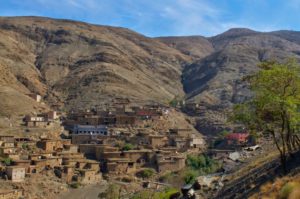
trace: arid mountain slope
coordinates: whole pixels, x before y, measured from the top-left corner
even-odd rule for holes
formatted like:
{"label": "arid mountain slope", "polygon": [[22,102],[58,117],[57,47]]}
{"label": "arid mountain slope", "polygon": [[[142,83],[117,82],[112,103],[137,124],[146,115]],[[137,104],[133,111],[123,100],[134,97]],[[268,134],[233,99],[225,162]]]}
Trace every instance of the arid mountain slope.
{"label": "arid mountain slope", "polygon": [[212,44],[207,38],[200,36],[189,36],[185,37],[161,37],[157,38],[157,40],[162,42],[173,48],[177,49],[184,54],[191,56],[194,60],[200,59],[205,57],[212,53],[214,50],[214,48]]}
{"label": "arid mountain slope", "polygon": [[183,73],[183,83],[186,94],[187,101],[192,101],[197,102],[203,105],[203,110],[199,119],[198,128],[204,132],[216,132],[225,126],[227,115],[226,111],[230,109],[234,103],[242,102],[245,98],[250,97],[250,93],[246,86],[241,80],[244,76],[252,73],[258,69],[257,64],[262,61],[269,59],[283,60],[292,57],[299,58],[300,46],[296,39],[299,38],[300,34],[295,32],[288,34],[293,34],[293,38],[284,32],[274,33],[260,33],[245,29],[233,29],[215,37],[209,38],[216,51],[205,58],[201,59],[186,67]]}
{"label": "arid mountain slope", "polygon": [[73,108],[89,108],[108,102],[117,97],[125,97],[138,102],[154,101],[163,103],[167,103],[175,96],[185,98],[187,102],[196,102],[201,104],[201,110],[198,116],[198,128],[205,133],[211,133],[219,131],[226,126],[226,112],[234,104],[242,101],[251,95],[245,84],[240,81],[242,77],[257,70],[256,66],[258,62],[269,59],[277,59],[281,60],[291,57],[300,58],[300,33],[293,31],[278,31],[267,33],[258,32],[247,29],[232,29],[222,34],[208,38],[197,36],[149,38],[127,29],[105,26],[100,26],[66,20],[58,20],[36,17],[13,17],[11,18],[0,18],[0,96],[1,100],[0,105],[1,115],[18,115],[47,108],[47,105],[36,104],[26,95],[32,92],[41,94],[48,105],[59,105],[67,110]]}
{"label": "arid mountain slope", "polygon": [[1,79],[10,75],[10,87],[19,91],[23,94],[31,92],[39,93],[51,104],[65,104],[67,108],[87,108],[109,101],[115,97],[126,97],[139,101],[150,101],[167,102],[176,95],[180,96],[184,95],[181,79],[182,65],[191,61],[190,57],[183,54],[179,51],[153,39],[144,36],[127,29],[104,26],[97,26],[84,23],[65,20],[58,20],[36,17],[14,17],[12,18],[0,18],[0,62],[5,68],[7,75],[1,72]]}

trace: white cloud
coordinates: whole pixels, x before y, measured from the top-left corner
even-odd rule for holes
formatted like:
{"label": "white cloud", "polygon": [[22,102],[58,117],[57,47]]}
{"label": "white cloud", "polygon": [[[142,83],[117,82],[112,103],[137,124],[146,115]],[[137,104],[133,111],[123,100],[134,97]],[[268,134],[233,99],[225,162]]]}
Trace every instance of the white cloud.
{"label": "white cloud", "polygon": [[[273,4],[269,1],[251,0],[234,0],[238,5],[232,6],[233,1],[227,0],[21,0],[8,0],[18,7],[18,9],[13,8],[1,12],[19,15],[31,13],[42,16],[80,20],[92,23],[126,27],[146,35],[151,36],[182,35],[203,35],[208,36],[215,35],[234,27],[246,27],[257,30],[264,31],[268,31],[278,29],[290,21],[298,16],[296,9],[300,9],[300,0],[289,0],[282,7]],[[294,11],[294,16],[288,17],[285,10]],[[276,6],[276,11],[272,10],[269,6]],[[278,7],[283,8],[278,11]]]}

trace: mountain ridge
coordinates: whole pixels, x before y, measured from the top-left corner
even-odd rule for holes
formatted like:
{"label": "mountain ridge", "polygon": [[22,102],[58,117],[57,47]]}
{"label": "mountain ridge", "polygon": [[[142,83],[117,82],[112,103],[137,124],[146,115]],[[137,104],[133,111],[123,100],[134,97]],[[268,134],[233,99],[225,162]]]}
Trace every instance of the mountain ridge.
{"label": "mountain ridge", "polygon": [[[47,105],[58,107],[63,110],[82,109],[108,104],[115,98],[127,98],[137,103],[156,102],[167,104],[175,97],[184,99],[188,102],[195,102],[201,104],[202,108],[198,116],[198,129],[207,134],[217,132],[227,127],[226,114],[233,104],[241,102],[251,96],[247,86],[240,81],[243,76],[258,71],[256,65],[261,61],[272,59],[282,60],[291,57],[300,58],[300,32],[294,31],[287,31],[259,32],[243,28],[234,28],[213,37],[193,36],[177,36],[150,38],[125,28],[96,25],[69,20],[34,17],[0,17],[0,70],[4,72],[0,74],[0,84],[2,88],[2,98],[13,99],[8,91],[18,94],[18,99],[24,99],[24,107],[2,115],[18,115],[47,108],[36,104],[34,109],[26,97],[30,93],[38,93],[42,95]],[[3,102],[0,108],[4,110],[7,105]]]}

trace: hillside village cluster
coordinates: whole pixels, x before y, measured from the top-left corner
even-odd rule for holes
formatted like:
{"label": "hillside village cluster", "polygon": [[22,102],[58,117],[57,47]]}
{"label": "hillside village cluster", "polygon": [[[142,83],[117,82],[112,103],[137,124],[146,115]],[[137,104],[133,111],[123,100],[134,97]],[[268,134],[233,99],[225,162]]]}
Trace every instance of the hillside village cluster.
{"label": "hillside village cluster", "polygon": [[[30,128],[36,127],[41,128],[45,127],[56,121],[62,119],[63,125],[71,134],[65,139],[59,139],[43,138],[35,139],[27,137],[17,137],[5,135],[0,136],[0,155],[2,159],[1,171],[1,175],[5,180],[9,180],[13,182],[23,182],[25,178],[45,170],[53,170],[56,176],[62,179],[67,183],[78,182],[85,184],[96,183],[102,180],[102,173],[106,174],[112,177],[115,176],[134,174],[143,168],[150,168],[155,169],[159,174],[168,171],[176,171],[185,167],[185,161],[186,155],[183,153],[190,149],[198,151],[204,144],[202,138],[197,135],[191,133],[191,129],[171,129],[167,132],[150,132],[138,127],[143,126],[143,122],[147,120],[159,120],[163,114],[168,114],[168,108],[159,106],[131,107],[131,111],[125,110],[125,104],[118,104],[114,110],[104,111],[83,111],[71,112],[65,117],[59,117],[55,111],[50,111],[46,113],[34,115],[26,115],[24,118],[24,125]],[[17,194],[15,190],[11,192],[6,190],[1,192],[2,195]],[[37,95],[30,96],[40,103],[41,97]],[[132,148],[126,148],[126,146],[132,146]],[[134,129],[132,132],[127,129]]]}
{"label": "hillside village cluster", "polygon": [[[33,175],[47,170],[51,170],[58,177],[68,184],[76,182],[83,184],[91,184],[100,182],[104,175],[112,179],[130,175],[135,176],[139,172],[146,168],[154,169],[158,174],[182,170],[186,165],[186,158],[188,154],[199,154],[204,151],[205,145],[203,138],[200,134],[193,133],[191,129],[183,128],[174,128],[163,131],[154,131],[146,125],[149,120],[154,121],[159,120],[165,115],[169,114],[170,108],[156,104],[140,106],[129,106],[129,101],[120,100],[107,110],[96,110],[74,111],[70,112],[66,116],[58,115],[55,110],[47,113],[35,115],[26,115],[24,118],[24,125],[31,128],[37,127],[42,128],[56,121],[61,123],[69,133],[60,139],[20,137],[5,135],[0,136],[0,155],[2,159],[2,164],[0,168],[0,173],[4,180],[15,182],[21,182]],[[246,142],[247,132],[242,135],[238,134],[232,134],[226,137],[229,145],[236,144],[242,144]],[[22,190],[1,190],[0,197],[13,198],[17,195],[22,194]],[[219,158],[217,151],[211,151],[213,157]],[[35,100],[40,101],[39,95],[31,95]],[[229,151],[224,151],[227,156]],[[231,154],[232,158],[237,155]]]}

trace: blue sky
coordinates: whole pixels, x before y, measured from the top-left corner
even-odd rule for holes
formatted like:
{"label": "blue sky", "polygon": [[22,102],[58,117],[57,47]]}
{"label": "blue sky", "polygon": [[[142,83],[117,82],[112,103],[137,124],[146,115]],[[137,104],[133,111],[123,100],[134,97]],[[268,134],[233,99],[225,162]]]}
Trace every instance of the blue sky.
{"label": "blue sky", "polygon": [[300,0],[0,0],[0,16],[44,16],[56,18],[63,18],[83,21],[96,24],[126,27],[148,36],[191,35],[199,35],[210,36],[215,35],[235,27],[245,27],[260,31],[269,31],[282,29],[291,30],[300,30]]}

